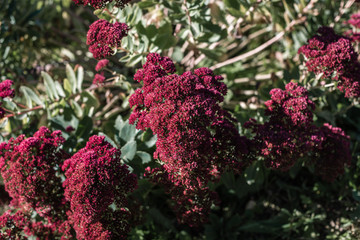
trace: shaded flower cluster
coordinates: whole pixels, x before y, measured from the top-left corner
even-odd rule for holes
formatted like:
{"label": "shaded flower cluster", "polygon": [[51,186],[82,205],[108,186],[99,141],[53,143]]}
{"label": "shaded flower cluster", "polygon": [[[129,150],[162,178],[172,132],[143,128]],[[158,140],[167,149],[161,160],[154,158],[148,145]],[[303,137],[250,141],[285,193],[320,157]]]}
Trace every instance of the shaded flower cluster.
{"label": "shaded flower cluster", "polygon": [[[156,151],[153,155],[164,163],[163,168],[172,179],[174,186],[180,186],[190,192],[193,198],[198,193],[199,198],[209,182],[218,179],[222,172],[231,169],[240,172],[247,163],[246,161],[241,161],[248,152],[247,140],[239,136],[238,131],[234,125],[236,120],[231,117],[229,113],[221,108],[219,104],[222,102],[227,91],[226,85],[220,81],[223,77],[217,76],[208,68],[200,68],[190,72],[186,72],[181,75],[174,74],[175,67],[171,59],[150,52],[142,69],[138,70],[134,77],[136,81],[143,83],[143,88],[137,89],[129,99],[130,106],[135,106],[129,120],[131,124],[136,123],[137,128],[143,130],[150,128],[157,136]],[[200,224],[205,219],[202,213],[198,215],[199,219],[195,220],[195,214],[191,213],[195,223],[189,225]],[[182,218],[186,218],[186,213],[179,213]],[[181,195],[172,197],[176,200]]]}
{"label": "shaded flower cluster", "polygon": [[315,171],[325,180],[332,182],[335,178],[344,173],[344,165],[350,166],[351,162],[350,142],[349,138],[342,129],[332,126],[328,124],[324,124],[321,128],[316,129],[312,137],[314,156]]}
{"label": "shaded flower cluster", "polygon": [[[7,80],[2,81],[0,84],[0,99],[7,98],[5,97],[13,98],[15,95],[15,90],[13,89],[11,89],[11,87],[13,83],[12,81],[7,79]],[[4,117],[5,113],[5,110],[1,107],[2,103],[0,101],[0,119]]]}
{"label": "shaded flower cluster", "polygon": [[360,69],[360,65],[357,59],[358,55],[354,49],[349,38],[337,35],[332,28],[326,27],[322,27],[318,29],[318,34],[308,40],[308,44],[301,47],[298,52],[303,54],[306,58],[306,65],[308,70],[317,74],[323,73],[323,78],[331,78],[337,81],[339,90],[345,92],[345,97],[360,97],[360,82],[359,78],[360,74],[359,69]]}
{"label": "shaded flower cluster", "polygon": [[125,23],[121,23],[117,22],[113,24],[103,19],[99,19],[90,25],[89,30],[87,34],[87,45],[89,45],[89,51],[93,54],[94,58],[99,59],[105,58],[110,56],[114,54],[114,49],[121,47],[121,39],[126,36],[127,36],[129,28]]}
{"label": "shaded flower cluster", "polygon": [[[130,173],[127,166],[123,164],[120,158],[121,152],[106,141],[104,136],[92,136],[84,148],[80,150],[70,158],[66,160],[62,168],[65,173],[66,179],[63,185],[65,189],[65,197],[70,203],[71,210],[68,213],[69,218],[77,234],[78,239],[85,239],[89,240],[96,239],[125,239],[130,229],[130,218],[132,213],[128,209],[126,195],[137,187],[137,180],[135,175]],[[115,207],[115,210],[111,207]]]}
{"label": "shaded flower cluster", "polygon": [[105,8],[107,4],[114,2],[115,2],[115,6],[120,7],[122,8],[125,5],[131,1],[132,0],[73,0],[73,1],[75,4],[90,5],[95,8],[97,9],[101,8]]}
{"label": "shaded flower cluster", "polygon": [[271,99],[264,103],[267,107],[265,114],[269,116],[269,120],[263,124],[259,124],[253,119],[245,123],[244,127],[249,128],[256,134],[254,138],[259,145],[260,153],[265,159],[265,164],[269,167],[285,171],[289,169],[303,154],[308,148],[308,138],[309,134],[307,132],[311,127],[313,117],[312,112],[315,107],[314,103],[308,99],[307,90],[296,83],[291,82],[286,85],[286,90],[275,89],[270,90]]}
{"label": "shaded flower cluster", "polygon": [[175,176],[170,174],[162,167],[152,169],[148,168],[146,169],[145,176],[149,178],[152,183],[159,184],[164,187],[166,193],[170,195],[174,202],[173,206],[171,206],[174,212],[176,213],[178,222],[189,225],[191,227],[197,227],[206,222],[212,205],[218,203],[219,199],[217,193],[212,191],[207,187],[203,187],[195,189],[188,188],[181,183]]}
{"label": "shaded flower cluster", "polygon": [[350,144],[349,137],[340,129],[327,124],[319,128],[313,124],[313,116],[312,112],[315,107],[314,103],[308,98],[307,90],[296,83],[291,82],[286,85],[285,90],[277,89],[270,90],[271,100],[264,102],[267,108],[265,114],[270,118],[263,124],[259,124],[253,118],[245,123],[244,127],[250,129],[254,134],[254,141],[257,145],[260,156],[263,156],[267,167],[284,171],[288,170],[294,165],[296,161],[304,157],[312,156],[313,161],[311,161],[315,166],[317,174],[321,176],[324,180],[331,181],[344,172],[344,166],[350,164]]}
{"label": "shaded flower cluster", "polygon": [[[12,198],[11,207],[20,209],[25,213],[30,214],[29,212],[34,211],[43,218],[46,224],[41,221],[33,222],[27,226],[27,234],[40,233],[45,236],[54,235],[56,232],[63,236],[70,234],[70,228],[64,227],[68,224],[66,214],[68,206],[63,195],[64,193],[60,177],[60,167],[68,155],[60,149],[64,141],[60,131],[50,132],[46,127],[42,127],[31,137],[26,139],[24,135],[21,135],[15,139],[11,138],[8,143],[4,142],[0,144],[0,169],[6,190]],[[43,228],[49,229],[46,232]],[[66,229],[67,232],[61,232]],[[40,232],[39,228],[43,229]]]}

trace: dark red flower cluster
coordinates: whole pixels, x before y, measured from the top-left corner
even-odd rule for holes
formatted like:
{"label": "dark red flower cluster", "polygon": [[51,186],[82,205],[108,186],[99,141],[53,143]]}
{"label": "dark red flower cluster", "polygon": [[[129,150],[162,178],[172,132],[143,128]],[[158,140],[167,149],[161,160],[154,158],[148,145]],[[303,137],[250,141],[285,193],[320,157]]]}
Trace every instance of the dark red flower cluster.
{"label": "dark red flower cluster", "polygon": [[129,28],[125,23],[121,23],[117,22],[113,24],[103,19],[99,19],[90,25],[89,30],[87,34],[87,45],[89,45],[89,51],[93,54],[94,58],[99,59],[105,58],[114,54],[114,48],[119,48],[121,45],[121,39],[126,36],[127,36]]}
{"label": "dark red flower cluster", "polygon": [[107,142],[103,136],[92,136],[84,148],[80,150],[70,158],[66,160],[62,168],[65,173],[66,179],[63,185],[65,189],[65,197],[70,203],[71,210],[68,213],[69,218],[76,232],[79,239],[85,239],[89,240],[96,239],[126,239],[126,236],[130,229],[130,224],[129,220],[132,214],[128,209],[126,195],[137,187],[137,179],[135,175],[130,173],[127,166],[123,164],[120,158],[121,153],[119,149],[114,148],[111,144]]}
{"label": "dark red flower cluster", "polygon": [[[163,167],[172,179],[174,186],[180,186],[190,192],[193,198],[198,193],[199,198],[209,182],[217,179],[221,173],[229,169],[236,171],[241,171],[247,161],[242,161],[244,155],[248,153],[247,140],[239,136],[238,131],[234,125],[236,121],[228,112],[222,109],[220,105],[227,90],[226,85],[220,81],[223,77],[217,76],[208,68],[197,69],[193,72],[186,72],[181,75],[174,74],[175,66],[171,59],[151,52],[147,57],[147,61],[142,69],[138,70],[134,77],[136,81],[143,83],[143,87],[136,90],[129,100],[130,106],[135,106],[129,120],[131,124],[136,123],[137,128],[144,130],[149,127],[156,135],[158,139],[156,144],[157,148],[153,156],[164,163]],[[193,225],[198,224],[205,219],[203,215],[198,215],[199,219],[195,220],[195,209],[191,217],[194,221]],[[186,213],[182,213],[181,217],[186,219]],[[178,200],[179,195],[172,198]]]}
{"label": "dark red flower cluster", "polygon": [[34,136],[26,139],[24,135],[21,135],[15,139],[10,139],[8,143],[4,142],[0,144],[0,169],[4,182],[6,190],[13,199],[13,201],[20,205],[26,205],[26,208],[33,208],[42,216],[51,216],[55,210],[54,207],[61,206],[63,201],[63,192],[60,178],[56,176],[63,161],[69,156],[58,148],[63,144],[64,140],[59,130],[52,133],[45,127],[41,127],[39,131],[34,134]]}
{"label": "dark red flower cluster", "polygon": [[120,7],[122,8],[125,5],[131,1],[132,0],[74,0],[72,1],[76,3],[74,4],[90,5],[95,8],[97,9],[101,8],[105,8],[108,3],[110,3],[115,2],[115,6]]}
{"label": "dark red flower cluster", "polygon": [[[76,234],[76,239],[125,239],[130,229],[130,219],[132,215],[127,205],[127,194],[135,189],[137,185],[136,175],[130,173],[126,165],[121,164],[120,150],[114,148],[102,137],[95,136],[91,137],[87,145],[72,157],[60,149],[64,143],[64,139],[59,131],[50,132],[46,127],[42,127],[33,136],[27,139],[22,135],[15,139],[10,139],[8,143],[4,142],[0,144],[0,169],[7,192],[12,197],[11,210],[0,217],[0,232],[5,239],[12,239],[8,236],[35,236],[39,239],[73,239]],[[65,172],[66,179],[62,184],[63,171]],[[36,221],[31,215],[37,214]]]}
{"label": "dark red flower cluster", "polygon": [[[10,139],[8,143],[4,142],[0,144],[0,169],[6,190],[12,198],[11,207],[20,209],[25,214],[34,211],[47,222],[46,224],[41,221],[29,223],[24,231],[30,235],[41,232],[42,236],[46,232],[50,235],[59,234],[62,236],[68,236],[71,228],[64,227],[69,223],[67,221],[66,212],[68,205],[65,200],[60,176],[61,172],[61,165],[68,155],[60,149],[64,141],[60,131],[56,131],[52,133],[45,127],[41,127],[32,137],[26,139],[24,135],[21,135],[15,139]],[[49,230],[44,232],[43,227]]]}
{"label": "dark red flower cluster", "polygon": [[332,126],[328,124],[324,124],[321,128],[318,128],[313,135],[312,138],[314,146],[313,148],[314,154],[315,171],[324,179],[331,182],[337,178],[340,174],[341,176],[344,172],[344,166],[346,165],[350,166],[351,162],[350,142],[349,138],[342,129]]}
{"label": "dark red flower cluster", "polygon": [[97,72],[101,70],[108,65],[109,61],[110,60],[104,59],[100,60],[99,60],[95,68],[95,69]]}
{"label": "dark red flower cluster", "polygon": [[334,128],[327,124],[320,128],[313,125],[313,116],[312,112],[315,107],[314,103],[308,98],[307,90],[296,83],[291,82],[286,85],[286,90],[276,89],[270,90],[271,100],[264,102],[267,108],[265,113],[270,119],[262,125],[251,119],[243,126],[250,129],[255,134],[254,140],[258,146],[259,154],[264,157],[266,165],[271,168],[285,171],[292,167],[296,161],[303,157],[312,155],[315,160],[311,162],[315,164],[317,173],[325,180],[332,181],[339,175],[344,172],[344,165],[349,165],[351,160],[350,151],[350,145],[349,137],[339,128]]}
{"label": "dark red flower cluster", "polygon": [[[7,80],[4,81],[0,83],[0,99],[8,97],[13,98],[15,94],[15,90],[11,89],[11,87],[13,83],[12,81],[7,79]],[[0,101],[0,119],[4,117],[5,113],[5,110],[1,107],[2,103]]]}
{"label": "dark red flower cluster", "polygon": [[322,27],[318,29],[318,34],[308,40],[308,44],[301,47],[298,52],[303,54],[306,58],[306,65],[309,71],[313,72],[316,74],[322,73],[324,78],[332,78],[338,81],[338,89],[345,92],[345,97],[360,97],[360,85],[359,74],[360,65],[357,59],[358,55],[354,49],[349,38],[337,35],[332,28],[326,27]]}

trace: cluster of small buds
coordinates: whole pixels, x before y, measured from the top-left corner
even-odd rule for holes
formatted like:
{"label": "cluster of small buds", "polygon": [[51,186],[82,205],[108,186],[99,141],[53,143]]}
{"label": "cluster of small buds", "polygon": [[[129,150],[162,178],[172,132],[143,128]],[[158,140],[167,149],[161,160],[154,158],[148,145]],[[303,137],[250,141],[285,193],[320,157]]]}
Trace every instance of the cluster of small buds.
{"label": "cluster of small buds", "polygon": [[[125,239],[130,229],[130,222],[131,214],[127,207],[127,200],[126,195],[137,187],[137,180],[136,175],[130,173],[127,166],[123,164],[120,158],[121,152],[106,141],[104,136],[93,136],[88,141],[85,148],[80,150],[70,158],[66,160],[62,168],[65,173],[66,179],[63,183],[65,190],[65,197],[70,203],[70,211],[68,211],[68,215],[79,239],[95,240],[96,239]],[[110,205],[114,205],[117,209],[113,210]]]}
{"label": "cluster of small buds", "polygon": [[99,19],[90,25],[89,30],[87,34],[87,45],[89,45],[89,50],[93,55],[94,59],[101,59],[105,58],[114,54],[114,49],[121,47],[121,39],[126,36],[127,36],[129,28],[125,23],[121,23],[117,22],[113,24],[103,19]]}
{"label": "cluster of small buds", "polygon": [[[4,81],[0,83],[0,99],[7,98],[7,97],[12,98],[15,96],[15,90],[13,89],[11,89],[11,87],[13,84],[13,82],[12,81],[7,79],[7,80]],[[5,113],[5,110],[1,107],[2,103],[0,101],[0,119],[4,117]]]}
{"label": "cluster of small buds", "polygon": [[96,71],[98,72],[107,66],[109,62],[109,60],[105,59],[101,59],[103,60],[99,60],[95,68]]}
{"label": "cluster of small buds", "polygon": [[132,0],[74,0],[72,1],[76,4],[81,4],[85,6],[86,5],[90,5],[96,9],[105,8],[107,4],[114,2],[115,2],[115,6],[122,8],[123,7]]}
{"label": "cluster of small buds", "polygon": [[[236,121],[229,113],[221,108],[219,104],[222,102],[227,91],[226,85],[220,81],[223,77],[217,76],[208,68],[200,68],[190,72],[186,72],[181,75],[174,74],[175,70],[174,64],[170,58],[161,56],[155,53],[150,53],[142,69],[138,70],[134,77],[136,81],[144,83],[142,88],[136,90],[134,94],[129,97],[130,106],[135,106],[129,120],[130,124],[135,124],[138,129],[144,130],[149,128],[157,135],[156,150],[153,156],[164,163],[163,168],[172,177],[174,185],[180,185],[190,192],[201,192],[207,185],[208,181],[215,181],[222,173],[228,169],[240,172],[248,162],[243,159],[248,152],[248,141],[239,135],[238,131],[234,125]],[[200,219],[205,219],[202,212]],[[173,196],[174,200],[181,196]]]}
{"label": "cluster of small buds", "polygon": [[96,85],[102,85],[104,83],[105,79],[104,73],[103,72],[100,74],[95,74],[93,81],[93,84]]}
{"label": "cluster of small buds", "polygon": [[331,181],[344,172],[344,166],[350,164],[351,158],[349,144],[350,144],[349,137],[339,128],[332,127],[327,124],[320,128],[313,124],[313,116],[314,104],[308,97],[307,90],[296,83],[291,82],[286,85],[286,90],[276,89],[270,90],[271,99],[265,103],[267,108],[265,112],[270,119],[263,124],[259,124],[253,119],[245,123],[244,127],[250,129],[255,134],[254,141],[257,145],[260,156],[263,156],[267,167],[284,171],[289,170],[295,163],[298,160],[305,156],[314,155],[312,163],[315,164],[317,174],[327,181]]}
{"label": "cluster of small buds", "polygon": [[15,139],[11,138],[8,142],[4,142],[0,144],[0,169],[6,190],[12,198],[11,205],[12,208],[22,209],[27,212],[34,211],[48,223],[44,224],[42,221],[30,222],[23,231],[29,235],[53,236],[55,233],[64,236],[65,233],[60,231],[67,222],[66,211],[70,208],[65,200],[60,176],[61,172],[61,166],[65,159],[70,156],[60,149],[64,141],[60,131],[51,132],[46,127],[42,127],[31,137],[26,139],[24,135],[21,135]]}
{"label": "cluster of small buds", "polygon": [[359,63],[357,59],[358,55],[354,49],[349,38],[337,35],[332,28],[326,27],[322,27],[318,29],[318,34],[308,40],[308,44],[301,47],[298,52],[303,54],[306,58],[306,65],[308,70],[317,74],[323,73],[323,78],[331,78],[338,81],[338,89],[345,92],[345,96],[349,98],[353,97],[357,98],[360,97]]}

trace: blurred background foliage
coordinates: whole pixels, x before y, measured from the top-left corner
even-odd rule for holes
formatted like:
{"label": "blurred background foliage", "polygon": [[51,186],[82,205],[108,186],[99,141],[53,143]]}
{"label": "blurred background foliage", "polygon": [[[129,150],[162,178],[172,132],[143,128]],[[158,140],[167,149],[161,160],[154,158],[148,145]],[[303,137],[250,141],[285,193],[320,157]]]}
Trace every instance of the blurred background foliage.
{"label": "blurred background foliage", "polygon": [[[350,28],[345,22],[351,15],[359,10],[360,5],[351,1],[311,0],[151,0],[133,1],[122,10],[109,6],[107,10],[94,10],[89,7],[77,6],[70,0],[1,0],[0,5],[0,75],[2,79],[11,78],[15,83],[17,94],[14,100],[6,100],[2,105],[10,111],[8,117],[1,120],[1,141],[23,134],[30,136],[41,126],[45,125],[54,130],[62,130],[67,141],[64,148],[71,153],[83,147],[90,136],[96,134],[104,135],[115,145],[121,147],[123,159],[140,178],[139,187],[133,195],[134,201],[142,208],[141,224],[133,228],[130,239],[349,239],[360,239],[360,145],[360,106],[357,101],[346,99],[332,84],[319,84],[323,80],[307,72],[297,50],[312,36],[320,26],[332,26],[339,35]],[[139,85],[132,80],[133,74],[140,68],[148,52],[158,52],[175,60],[178,73],[200,67],[210,67],[218,74],[222,74],[229,89],[223,107],[232,112],[239,122],[239,132],[246,134],[240,126],[251,117],[264,122],[264,101],[269,99],[269,90],[278,87],[283,88],[287,82],[296,81],[309,89],[311,98],[316,104],[315,121],[319,126],[326,122],[342,128],[351,138],[352,164],[343,176],[332,183],[326,183],[313,174],[313,169],[299,162],[288,173],[272,171],[264,167],[263,162],[257,161],[238,178],[231,173],[225,174],[220,182],[210,186],[220,194],[221,205],[214,208],[208,223],[199,229],[192,229],[184,225],[179,225],[169,207],[168,198],[162,189],[153,186],[142,177],[145,167],[157,165],[151,154],[155,151],[156,138],[150,131],[140,132],[127,122],[130,111],[127,99]],[[109,59],[110,63],[105,71],[106,83],[100,86],[91,84],[95,71],[96,62],[87,50],[86,35],[89,25],[98,18],[126,22],[131,28],[128,36],[122,40],[122,49]],[[2,192],[2,201],[6,210],[7,195]]]}

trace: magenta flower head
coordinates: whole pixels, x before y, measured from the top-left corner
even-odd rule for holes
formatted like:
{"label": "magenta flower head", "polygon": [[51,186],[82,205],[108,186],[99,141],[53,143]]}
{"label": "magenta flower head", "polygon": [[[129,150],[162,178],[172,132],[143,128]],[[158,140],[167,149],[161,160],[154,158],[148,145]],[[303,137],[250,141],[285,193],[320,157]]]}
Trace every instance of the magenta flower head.
{"label": "magenta flower head", "polygon": [[99,19],[90,25],[89,30],[87,34],[87,45],[89,45],[89,51],[93,54],[94,58],[99,59],[105,58],[110,56],[114,53],[114,49],[121,47],[121,39],[126,36],[127,36],[129,28],[125,23],[121,23],[117,22],[113,24],[103,19]]}
{"label": "magenta flower head", "polygon": [[360,13],[354,13],[356,14],[352,14],[350,18],[350,19],[346,22],[356,28],[360,29]]}
{"label": "magenta flower head", "polygon": [[104,59],[100,60],[99,60],[95,68],[95,69],[97,72],[101,70],[108,65],[109,61],[110,60]]}
{"label": "magenta flower head", "polygon": [[101,8],[105,8],[108,3],[110,3],[115,2],[115,6],[123,8],[121,7],[123,7],[132,0],[73,0],[73,1],[75,4],[90,5],[95,8],[97,9]]}
{"label": "magenta flower head", "polygon": [[4,142],[0,144],[0,169],[4,182],[6,190],[13,199],[11,204],[15,207],[22,207],[31,208],[37,211],[40,216],[45,217],[53,216],[63,205],[63,190],[61,180],[59,176],[61,164],[69,156],[60,149],[65,140],[61,135],[61,131],[56,131],[52,132],[45,127],[41,127],[32,137],[26,138],[23,134],[15,139],[11,138],[8,142]]}
{"label": "magenta flower head", "polygon": [[95,85],[99,85],[103,84],[105,80],[104,74],[103,72],[100,74],[95,74],[93,81],[94,86]]}
{"label": "magenta flower head", "polygon": [[[132,214],[127,207],[127,194],[134,190],[137,186],[137,179],[135,175],[129,172],[128,167],[122,163],[120,157],[121,153],[119,149],[114,148],[111,144],[107,142],[103,136],[92,136],[87,143],[85,148],[80,150],[70,158],[66,160],[62,168],[65,173],[66,179],[63,185],[65,189],[65,197],[70,203],[71,210],[68,213],[69,218],[73,225],[79,239],[87,239],[91,240],[100,239],[126,239],[126,236],[130,229],[130,218]],[[111,204],[115,210],[110,206]]]}
{"label": "magenta flower head", "polygon": [[15,95],[15,90],[11,89],[12,84],[13,86],[13,81],[12,81],[8,79],[0,83],[0,97],[3,98],[8,97],[13,98]]}
{"label": "magenta flower head", "polygon": [[[0,98],[4,98],[8,97],[13,98],[15,94],[15,90],[13,89],[11,89],[11,87],[13,83],[12,81],[7,79],[7,80],[4,81],[0,83]],[[2,103],[0,101],[0,119],[4,117],[5,113],[5,110],[1,107]]]}

